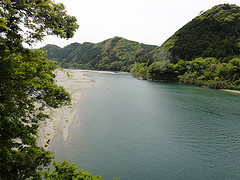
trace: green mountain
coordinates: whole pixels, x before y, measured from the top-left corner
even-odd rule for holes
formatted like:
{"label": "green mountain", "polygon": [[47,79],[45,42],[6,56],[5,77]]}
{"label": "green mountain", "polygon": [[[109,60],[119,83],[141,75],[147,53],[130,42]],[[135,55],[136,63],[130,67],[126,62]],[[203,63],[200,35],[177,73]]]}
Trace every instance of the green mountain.
{"label": "green mountain", "polygon": [[71,68],[94,69],[102,70],[123,71],[129,71],[129,69],[134,63],[139,62],[146,62],[146,55],[157,47],[152,45],[147,45],[132,41],[119,37],[115,37],[96,44],[87,42],[82,44],[76,43],[71,44],[63,48],[61,48],[55,45],[48,45],[42,48],[45,52],[47,50],[48,58],[57,61],[59,65],[65,68]]}
{"label": "green mountain", "polygon": [[176,63],[180,59],[187,61],[193,60],[198,57],[214,57],[218,59],[221,58],[223,59],[230,58],[239,54],[240,42],[240,7],[234,5],[225,4],[221,5],[218,5],[207,11],[198,16],[191,21],[185,25],[180,29],[172,36],[158,48],[157,48],[152,52],[152,56],[154,61],[158,61],[171,60],[171,62]]}
{"label": "green mountain", "polygon": [[57,61],[59,65],[65,68],[76,68],[121,71],[129,71],[136,77],[149,80],[172,81],[201,86],[205,86],[218,89],[222,88],[235,89],[240,90],[240,7],[234,5],[222,4],[216,6],[205,12],[203,12],[181,28],[159,47],[155,46],[142,44],[119,37],[115,37],[96,44],[90,43],[74,43],[62,48],[52,45],[45,46],[42,50],[47,50],[48,58]]}
{"label": "green mountain", "polygon": [[184,26],[159,47],[158,47],[148,54],[152,63],[136,63],[131,70],[132,74],[137,77],[151,80],[172,81],[201,86],[205,86],[218,89],[224,88],[233,89],[240,89],[240,58],[238,58],[240,54],[240,7],[235,5],[224,4],[218,5],[207,11],[202,13]]}

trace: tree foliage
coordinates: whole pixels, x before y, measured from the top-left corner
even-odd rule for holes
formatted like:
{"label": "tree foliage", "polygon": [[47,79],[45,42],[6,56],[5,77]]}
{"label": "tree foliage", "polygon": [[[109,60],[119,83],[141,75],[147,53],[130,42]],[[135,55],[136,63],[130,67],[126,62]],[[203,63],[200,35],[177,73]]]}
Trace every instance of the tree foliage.
{"label": "tree foliage", "polygon": [[83,170],[79,170],[77,166],[73,163],[74,164],[71,164],[66,161],[61,162],[57,163],[56,161],[53,162],[54,170],[53,169],[52,173],[50,168],[48,168],[46,172],[45,170],[42,174],[45,180],[57,180],[61,179],[70,180],[74,179],[79,180],[104,180],[99,176],[94,176],[89,172],[84,172]]}
{"label": "tree foliage", "polygon": [[152,53],[154,61],[162,61],[169,60],[173,63],[177,63],[178,59],[183,59],[186,61],[190,61],[196,58],[201,57],[205,58],[208,57],[213,57],[224,60],[228,60],[240,53],[239,49],[239,45],[240,39],[239,40],[240,30],[240,7],[236,5],[222,4],[216,6],[196,17],[180,29],[171,37]]}
{"label": "tree foliage", "polygon": [[124,71],[129,71],[130,66],[137,62],[141,62],[145,61],[146,57],[145,56],[154,49],[157,47],[155,46],[142,44],[119,37],[115,37],[96,44],[90,43],[85,43],[81,44],[75,43],[69,45],[63,48],[56,47],[55,45],[48,45],[42,48],[47,52],[49,59],[53,59],[57,61],[59,65],[65,68],[72,68],[95,69],[101,70]]}
{"label": "tree foliage", "polygon": [[[221,4],[214,7],[202,13],[184,26],[159,47],[146,45],[130,41],[117,37],[112,38],[97,44],[90,43],[78,44],[72,44],[63,48],[49,45],[43,48],[48,51],[48,57],[57,60],[62,67],[78,68],[123,71],[131,71],[134,76],[144,79],[166,81],[174,81],[191,84],[201,85],[216,88],[224,88],[239,89],[238,84],[238,70],[233,73],[230,69],[233,59],[237,60],[240,55],[240,41],[239,37],[240,29],[240,7],[235,5]],[[223,78],[216,69],[223,67],[227,64],[229,68],[225,71],[225,75]],[[201,64],[201,68],[197,68],[196,64]],[[237,66],[234,67],[236,71]]]}
{"label": "tree foliage", "polygon": [[228,63],[223,63],[215,58],[196,58],[195,60],[189,61],[179,60],[178,63],[174,64],[169,61],[159,62],[155,62],[149,65],[145,64],[147,63],[135,64],[131,70],[133,76],[155,81],[167,81],[180,82],[186,84],[190,84],[200,86],[204,86],[216,89],[233,89],[240,90],[240,58],[235,58],[231,59]]}
{"label": "tree foliage", "polygon": [[2,0],[0,3],[1,8],[0,9],[0,27],[1,37],[5,39],[7,47],[21,47],[22,42],[28,43],[30,45],[35,42],[43,40],[44,35],[56,35],[62,38],[69,38],[73,37],[75,29],[79,27],[76,23],[76,19],[74,16],[70,16],[66,13],[64,5],[62,3],[56,4],[51,0]]}
{"label": "tree foliage", "polygon": [[152,51],[149,56],[151,64],[141,63],[137,63],[133,65],[131,72],[134,76],[144,78],[144,79],[166,81],[172,81],[201,86],[205,86],[218,89],[224,88],[240,90],[240,70],[239,58],[240,54],[239,47],[240,41],[239,37],[240,29],[240,7],[235,5],[223,4],[214,7],[195,18],[184,26],[171,37],[161,46]]}
{"label": "tree foliage", "polygon": [[48,34],[53,34],[63,38],[69,38],[73,36],[74,32],[78,26],[76,22],[76,18],[66,14],[63,4],[56,4],[50,0],[2,0],[0,3],[0,32],[1,36],[0,41],[0,131],[0,171],[1,179],[25,179],[31,176],[38,176],[38,170],[48,165],[51,161],[53,157],[51,152],[46,151],[42,148],[37,146],[36,138],[39,121],[47,120],[48,116],[44,111],[45,108],[56,108],[70,104],[70,95],[63,88],[56,85],[54,79],[55,76],[54,71],[57,67],[52,61],[48,60],[45,54],[40,50],[32,50],[23,48],[23,43],[27,43],[31,45],[35,42],[43,40],[43,37]]}
{"label": "tree foliage", "polygon": [[197,60],[191,61],[187,63],[187,69],[184,74],[179,76],[180,83],[181,82],[187,84],[192,84],[200,86],[205,86],[216,89],[233,89],[240,90],[240,58],[235,58],[231,59],[228,63],[222,63],[216,59],[214,58],[205,58],[207,59],[198,58]]}

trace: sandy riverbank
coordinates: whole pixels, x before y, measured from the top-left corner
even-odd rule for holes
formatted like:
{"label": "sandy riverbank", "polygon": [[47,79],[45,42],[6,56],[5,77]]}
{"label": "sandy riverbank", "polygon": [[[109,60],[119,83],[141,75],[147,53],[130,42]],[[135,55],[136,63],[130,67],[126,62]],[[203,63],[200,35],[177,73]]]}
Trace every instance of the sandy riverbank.
{"label": "sandy riverbank", "polygon": [[236,90],[224,89],[220,89],[223,91],[233,93],[240,94],[240,91]]}
{"label": "sandy riverbank", "polygon": [[[57,70],[56,73],[56,83],[61,86],[62,86],[70,93],[72,100],[72,105],[70,106],[64,107],[57,109],[48,109],[47,112],[50,113],[51,119],[49,119],[41,123],[41,126],[39,130],[40,139],[39,137],[40,145],[44,146],[45,142],[49,139],[53,140],[58,134],[62,135],[63,139],[66,141],[69,135],[69,128],[72,124],[78,111],[76,107],[77,105],[80,101],[84,93],[80,90],[92,87],[94,85],[94,81],[90,78],[84,75],[87,71],[77,70]],[[68,72],[70,76],[67,75]]]}

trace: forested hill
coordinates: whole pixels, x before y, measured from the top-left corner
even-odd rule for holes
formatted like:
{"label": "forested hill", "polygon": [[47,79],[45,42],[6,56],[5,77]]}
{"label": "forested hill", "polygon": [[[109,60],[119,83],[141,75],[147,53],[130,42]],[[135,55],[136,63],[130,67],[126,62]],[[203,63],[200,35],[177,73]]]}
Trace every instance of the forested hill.
{"label": "forested hill", "polygon": [[205,12],[202,12],[195,18],[180,29],[171,37],[152,53],[153,61],[158,61],[171,60],[171,62],[176,63],[180,59],[187,61],[192,60],[198,57],[206,57],[225,58],[230,58],[239,54],[240,42],[240,8],[236,5],[223,4],[215,6],[211,9]]}
{"label": "forested hill", "polygon": [[60,66],[64,68],[74,68],[93,69],[102,70],[125,71],[129,71],[129,67],[133,64],[137,62],[146,62],[146,55],[157,47],[152,45],[147,45],[132,41],[119,37],[113,37],[115,38],[108,39],[102,42],[96,44],[87,42],[82,44],[78,43],[74,43],[67,46],[63,48],[61,48],[55,45],[46,45],[42,50],[47,51],[48,59],[56,60]]}
{"label": "forested hill", "polygon": [[218,5],[207,11],[202,13],[184,26],[159,47],[150,53],[150,59],[152,63],[136,63],[131,70],[131,71],[134,76],[152,80],[175,81],[187,84],[191,84],[219,89],[221,88],[236,89],[240,90],[240,11],[240,7],[235,5],[223,4],[222,5]]}
{"label": "forested hill", "polygon": [[54,45],[47,45],[42,50],[47,50],[48,58],[55,60],[64,68],[76,68],[104,70],[123,71],[130,71],[134,76],[146,79],[153,80],[172,81],[214,88],[240,89],[240,9],[237,5],[221,4],[201,13],[180,29],[159,47],[151,45],[147,45],[117,37],[112,38],[96,44],[90,43],[85,43],[81,44],[77,43],[71,44],[63,48],[60,48]]}

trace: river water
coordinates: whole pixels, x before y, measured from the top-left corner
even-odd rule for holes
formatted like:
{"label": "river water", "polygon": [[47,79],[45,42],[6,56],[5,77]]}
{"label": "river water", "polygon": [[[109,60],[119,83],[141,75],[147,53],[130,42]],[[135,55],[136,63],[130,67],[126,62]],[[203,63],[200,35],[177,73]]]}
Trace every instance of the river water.
{"label": "river water", "polygon": [[78,106],[79,112],[74,123],[70,129],[70,136],[66,142],[59,136],[55,138],[49,149],[55,151],[56,160],[61,161],[66,160],[77,165],[81,169],[89,171],[94,175],[99,175],[108,180],[118,177],[122,180],[148,180],[171,179],[240,179],[240,95],[199,87],[176,84],[144,81],[138,80],[126,73],[107,74],[91,73],[87,75],[97,80],[94,87],[84,90],[84,96]]}

